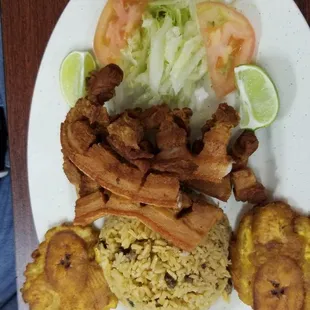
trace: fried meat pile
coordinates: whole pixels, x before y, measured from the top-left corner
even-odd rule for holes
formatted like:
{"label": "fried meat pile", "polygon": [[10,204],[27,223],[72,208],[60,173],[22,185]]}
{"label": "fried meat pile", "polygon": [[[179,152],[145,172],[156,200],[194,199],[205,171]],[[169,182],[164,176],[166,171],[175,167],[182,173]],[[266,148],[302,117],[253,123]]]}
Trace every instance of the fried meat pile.
{"label": "fried meat pile", "polygon": [[63,225],[52,229],[46,233],[44,242],[40,244],[39,248],[33,252],[32,256],[34,261],[27,266],[25,273],[26,281],[21,291],[25,302],[29,304],[30,309],[73,310],[91,309],[104,310],[108,310],[116,307],[118,302],[115,296],[112,294],[106,281],[102,270],[95,260],[94,246],[98,243],[99,232],[95,231],[89,227],[84,228],[76,226]]}
{"label": "fried meat pile", "polygon": [[123,72],[115,65],[109,65],[99,71],[93,72],[87,83],[87,97],[79,100],[74,108],[70,110],[61,128],[61,141],[64,158],[64,170],[70,182],[76,186],[80,198],[77,202],[75,223],[86,225],[103,216],[111,214],[136,217],[174,244],[186,250],[194,249],[217,221],[223,217],[223,212],[192,191],[197,190],[209,196],[225,201],[230,197],[233,185],[236,198],[242,201],[257,202],[265,199],[261,193],[265,191],[263,186],[257,182],[254,174],[247,166],[248,157],[256,150],[258,143],[254,134],[243,133],[229,152],[228,147],[233,129],[239,124],[239,115],[234,109],[226,104],[221,104],[211,120],[208,120],[202,130],[202,137],[191,146],[190,139],[190,123],[192,112],[189,108],[171,110],[166,104],[154,106],[145,110],[138,108],[126,111],[117,115],[109,115],[104,103],[113,97],[116,87],[122,82]]}
{"label": "fried meat pile", "polygon": [[276,202],[254,208],[243,217],[234,239],[231,244],[231,257],[232,261],[231,272],[234,285],[242,301],[257,310],[306,310],[310,309],[310,243],[310,219],[294,212],[289,205],[281,202]]}

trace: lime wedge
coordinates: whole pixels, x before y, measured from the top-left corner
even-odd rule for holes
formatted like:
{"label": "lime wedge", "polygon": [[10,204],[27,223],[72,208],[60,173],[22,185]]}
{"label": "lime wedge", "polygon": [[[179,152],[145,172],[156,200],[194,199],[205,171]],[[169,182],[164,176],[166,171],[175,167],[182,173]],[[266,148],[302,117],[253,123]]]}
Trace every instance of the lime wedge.
{"label": "lime wedge", "polygon": [[266,127],[273,123],[278,113],[279,107],[279,98],[277,90],[273,82],[266,72],[260,67],[253,65],[242,65],[235,68],[235,76],[237,87],[239,91],[241,101],[240,112],[241,119],[240,126],[242,128],[255,130],[259,128]]}
{"label": "lime wedge", "polygon": [[61,66],[60,73],[60,84],[63,95],[66,101],[70,107],[74,107],[77,100],[85,95],[85,79],[90,73],[92,71],[96,69],[96,63],[92,55],[88,52],[82,52],[74,51],[67,56],[64,60]]}

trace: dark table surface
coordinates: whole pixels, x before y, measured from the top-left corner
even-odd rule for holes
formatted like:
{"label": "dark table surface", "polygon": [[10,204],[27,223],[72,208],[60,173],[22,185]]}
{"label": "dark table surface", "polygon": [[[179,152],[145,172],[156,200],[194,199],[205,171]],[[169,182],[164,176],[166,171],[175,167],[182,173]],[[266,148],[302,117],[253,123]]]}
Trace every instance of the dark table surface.
{"label": "dark table surface", "polygon": [[[10,145],[11,167],[15,226],[15,234],[18,290],[23,284],[23,272],[32,252],[37,247],[37,239],[33,223],[28,188],[26,156],[27,150],[27,136],[29,113],[35,80],[42,56],[51,33],[68,0],[1,0],[5,64],[6,83]],[[310,24],[310,0],[296,0],[296,2]],[[20,309],[28,309],[23,303],[19,294]]]}

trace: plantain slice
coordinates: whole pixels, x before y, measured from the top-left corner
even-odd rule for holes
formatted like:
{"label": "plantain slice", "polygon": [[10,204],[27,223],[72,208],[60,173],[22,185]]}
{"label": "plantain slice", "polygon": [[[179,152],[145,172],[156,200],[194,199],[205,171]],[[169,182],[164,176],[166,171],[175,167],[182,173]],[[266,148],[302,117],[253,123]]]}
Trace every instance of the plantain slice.
{"label": "plantain slice", "polygon": [[80,292],[86,284],[88,267],[88,255],[86,242],[74,232],[70,230],[66,230],[56,233],[50,240],[47,248],[45,264],[45,273],[48,281],[56,290],[67,289],[68,285],[72,286],[76,292]]}
{"label": "plantain slice", "polygon": [[25,302],[28,303],[31,310],[40,310],[44,309],[53,310],[83,310],[87,309],[102,310],[108,310],[116,307],[117,303],[117,299],[111,292],[105,280],[103,272],[95,260],[94,246],[98,241],[99,232],[95,231],[90,227],[85,227],[64,225],[51,229],[46,233],[44,242],[40,244],[38,249],[32,255],[34,261],[27,266],[25,273],[26,281],[21,291]]}
{"label": "plantain slice", "polygon": [[274,202],[262,207],[255,208],[253,220],[253,238],[256,243],[264,245],[268,244],[269,242],[274,243],[286,243],[291,235],[293,234],[293,222],[296,215],[294,211],[290,207],[290,206],[282,202]]}
{"label": "plantain slice", "polygon": [[298,262],[302,257],[303,250],[304,246],[304,243],[301,237],[296,234],[291,234],[285,238],[287,238],[287,242],[283,243],[271,241],[264,245],[260,244],[255,244],[255,251],[250,255],[250,259],[253,265],[259,267],[271,259],[278,256],[287,256],[294,260]]}
{"label": "plantain slice", "polygon": [[231,243],[230,249],[231,261],[232,259],[231,273],[234,286],[238,292],[240,299],[245,303],[249,305],[253,305],[253,283],[255,272],[255,268],[252,264],[250,259],[251,255],[254,250],[254,246],[252,234],[252,222],[253,218],[252,211],[244,216],[240,223],[236,236],[237,238],[233,239]]}
{"label": "plantain slice", "polygon": [[310,219],[299,215],[287,204],[280,202],[275,202],[262,206],[257,206],[244,215],[234,238],[231,242],[230,250],[232,263],[231,270],[233,282],[241,300],[245,303],[259,310],[299,310],[310,310]]}
{"label": "plantain slice", "polygon": [[304,273],[305,291],[305,299],[304,310],[310,310],[310,218],[304,217],[300,217],[295,220],[294,225],[294,229],[299,236],[303,239],[304,243],[304,248],[302,257],[300,261],[300,264]]}
{"label": "plantain slice", "polygon": [[269,260],[263,265],[259,269],[256,275],[254,285],[254,310],[299,310],[303,309],[304,299],[304,291],[303,274],[301,268],[291,259],[285,256],[280,256]]}

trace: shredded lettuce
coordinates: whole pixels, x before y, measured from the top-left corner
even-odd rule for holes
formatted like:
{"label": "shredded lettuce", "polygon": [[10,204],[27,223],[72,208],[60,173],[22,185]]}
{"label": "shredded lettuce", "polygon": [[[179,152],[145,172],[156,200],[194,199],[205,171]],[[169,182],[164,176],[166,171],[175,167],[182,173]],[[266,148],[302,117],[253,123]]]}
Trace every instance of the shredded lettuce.
{"label": "shredded lettuce", "polygon": [[[136,31],[128,40],[128,45],[122,52],[122,66],[125,72],[126,80],[125,90],[117,90],[117,95],[126,93],[127,105],[129,100],[132,105],[137,106],[143,106],[166,101],[172,102],[179,106],[188,106],[195,91],[204,87],[204,78],[207,73],[207,64],[206,53],[202,38],[200,33],[195,11],[194,0],[151,0],[143,17],[143,22],[141,28]],[[123,99],[119,98],[118,103]]]}

